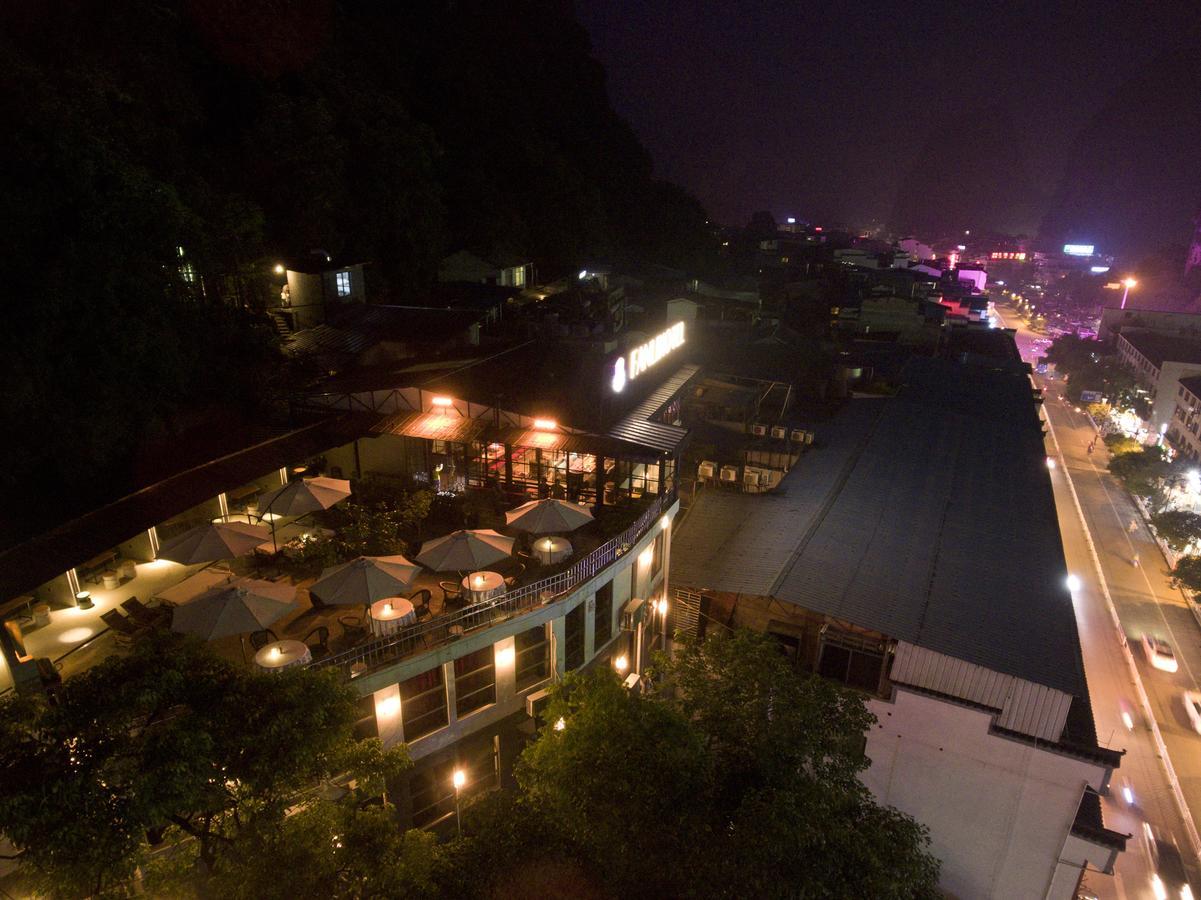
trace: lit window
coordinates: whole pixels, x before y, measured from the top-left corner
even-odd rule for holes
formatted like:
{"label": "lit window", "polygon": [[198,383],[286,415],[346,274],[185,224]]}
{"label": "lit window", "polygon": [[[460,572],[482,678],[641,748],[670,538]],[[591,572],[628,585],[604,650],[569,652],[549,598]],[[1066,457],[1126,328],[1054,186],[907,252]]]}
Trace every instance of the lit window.
{"label": "lit window", "polygon": [[349,296],[351,293],[351,274],[348,272],[338,272],[335,277],[336,279],[336,290],[339,297]]}

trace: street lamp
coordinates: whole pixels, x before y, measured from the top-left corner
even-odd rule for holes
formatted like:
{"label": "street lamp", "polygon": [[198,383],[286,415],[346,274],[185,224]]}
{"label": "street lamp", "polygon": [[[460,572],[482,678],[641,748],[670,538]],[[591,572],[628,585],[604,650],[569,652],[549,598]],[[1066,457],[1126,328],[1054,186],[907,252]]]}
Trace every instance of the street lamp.
{"label": "street lamp", "polygon": [[461,838],[462,834],[461,829],[460,802],[461,789],[463,788],[466,782],[466,774],[464,770],[460,769],[454,769],[452,780],[455,792],[455,810],[457,834]]}
{"label": "street lamp", "polygon": [[1137,282],[1134,278],[1128,277],[1121,282],[1124,287],[1123,297],[1120,306],[1121,310],[1125,308],[1129,291],[1133,287],[1137,285]]}

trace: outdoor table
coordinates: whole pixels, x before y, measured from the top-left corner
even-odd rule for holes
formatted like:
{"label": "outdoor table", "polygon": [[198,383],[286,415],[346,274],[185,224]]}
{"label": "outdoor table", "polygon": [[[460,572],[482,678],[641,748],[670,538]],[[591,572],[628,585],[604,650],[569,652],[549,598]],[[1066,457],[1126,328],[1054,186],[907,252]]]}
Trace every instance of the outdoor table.
{"label": "outdoor table", "polygon": [[556,563],[568,558],[573,551],[572,545],[566,538],[555,536],[538,537],[532,544],[532,554],[542,563],[548,565]]}
{"label": "outdoor table", "polygon": [[120,576],[118,572],[114,570],[107,570],[102,573],[102,583],[105,590],[116,590],[120,585]]}
{"label": "outdoor table", "polygon": [[266,645],[257,652],[254,659],[256,665],[261,669],[271,672],[277,672],[287,668],[306,665],[312,660],[310,649],[303,642],[296,640],[280,640]]}
{"label": "outdoor table", "polygon": [[464,578],[461,583],[465,600],[468,604],[485,601],[505,593],[506,588],[503,576],[498,573],[490,571],[479,571],[471,574]]}
{"label": "outdoor table", "polygon": [[402,627],[416,622],[416,614],[413,604],[407,599],[403,597],[393,597],[381,599],[372,604],[369,611],[369,620],[372,633],[377,636],[383,636],[397,633]]}

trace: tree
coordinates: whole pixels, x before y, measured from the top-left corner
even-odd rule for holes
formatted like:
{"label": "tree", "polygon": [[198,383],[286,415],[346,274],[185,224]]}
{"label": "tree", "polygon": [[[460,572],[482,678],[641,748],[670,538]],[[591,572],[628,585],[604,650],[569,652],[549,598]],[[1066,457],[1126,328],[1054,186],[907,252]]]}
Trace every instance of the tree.
{"label": "tree", "polygon": [[570,679],[554,690],[544,720],[564,726],[545,728],[520,758],[517,773],[521,794],[516,801],[535,811],[550,832],[571,842],[590,875],[615,895],[914,898],[935,896],[939,864],[928,854],[926,830],[911,818],[876,803],[857,776],[869,764],[862,753],[863,735],[874,721],[860,694],[794,671],[766,636],[741,631],[687,647],[673,659],[658,658],[655,675],[661,686],[646,697],[628,693],[608,669]]}
{"label": "tree", "polygon": [[1159,506],[1162,499],[1162,482],[1169,473],[1169,467],[1161,448],[1144,446],[1137,452],[1125,453],[1112,457],[1108,465],[1109,470],[1130,492],[1139,496],[1152,498],[1153,504]]}
{"label": "tree", "polygon": [[1126,435],[1119,432],[1111,432],[1103,438],[1105,445],[1113,456],[1129,453],[1136,453],[1141,452],[1143,445],[1134,439]]}
{"label": "tree", "polygon": [[1158,534],[1168,545],[1173,550],[1179,554],[1201,539],[1201,515],[1185,510],[1164,510],[1154,513],[1149,519]]}
{"label": "tree", "polygon": [[288,812],[314,784],[354,765],[363,767],[371,785],[407,764],[404,753],[354,745],[349,731],[357,713],[352,692],[332,674],[293,669],[270,677],[219,660],[202,643],[167,633],[137,645],[129,656],[109,658],[64,683],[57,706],[48,706],[17,697],[0,705],[0,828],[21,851],[23,861],[53,894],[99,894],[129,879],[149,851],[148,832],[163,840],[181,842],[175,861],[194,864],[204,876],[255,863],[255,846],[244,837],[282,827]]}
{"label": "tree", "polygon": [[1201,556],[1189,555],[1180,558],[1170,573],[1173,586],[1177,588],[1183,588],[1194,593],[1201,592]]}
{"label": "tree", "polygon": [[688,646],[672,660],[657,659],[666,683],[675,687],[678,707],[700,731],[711,756],[719,841],[711,858],[719,859],[724,873],[712,873],[754,896],[825,896],[922,897],[935,895],[939,863],[928,853],[926,828],[896,810],[878,805],[857,776],[870,764],[862,752],[863,736],[874,721],[862,695],[821,678],[796,673],[771,638],[745,629]]}
{"label": "tree", "polygon": [[548,728],[521,756],[515,774],[527,802],[543,816],[552,829],[570,839],[593,872],[619,895],[671,896],[679,893],[680,881],[707,840],[709,764],[697,734],[680,712],[666,704],[647,700],[627,692],[615,674],[607,668],[582,676],[571,675],[554,691],[545,720],[565,719],[564,729]]}

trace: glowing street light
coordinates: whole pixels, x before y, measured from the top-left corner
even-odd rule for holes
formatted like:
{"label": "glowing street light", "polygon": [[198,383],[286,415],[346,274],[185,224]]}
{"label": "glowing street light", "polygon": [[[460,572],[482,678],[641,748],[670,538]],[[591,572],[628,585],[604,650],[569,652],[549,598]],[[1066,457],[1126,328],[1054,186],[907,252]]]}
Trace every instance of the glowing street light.
{"label": "glowing street light", "polygon": [[1137,285],[1137,281],[1133,277],[1129,277],[1120,282],[1124,287],[1123,297],[1119,308],[1125,309],[1129,290]]}
{"label": "glowing street light", "polygon": [[453,773],[452,780],[455,792],[455,804],[456,826],[458,835],[461,839],[460,793],[466,782],[466,772],[462,769],[455,769]]}

